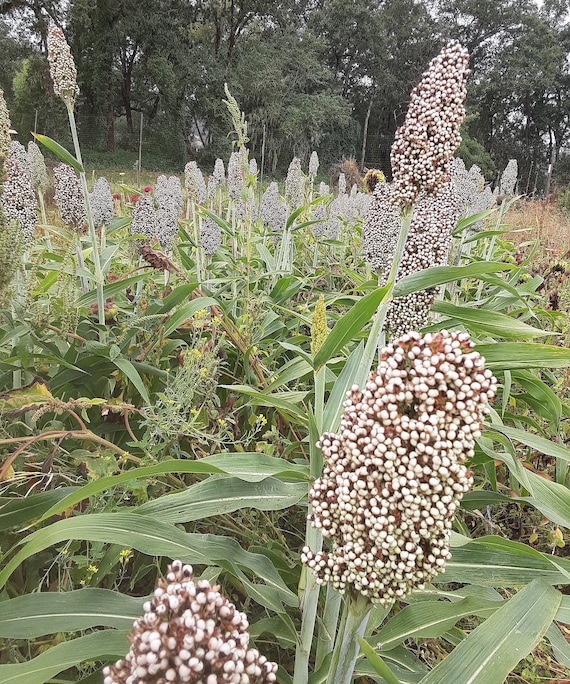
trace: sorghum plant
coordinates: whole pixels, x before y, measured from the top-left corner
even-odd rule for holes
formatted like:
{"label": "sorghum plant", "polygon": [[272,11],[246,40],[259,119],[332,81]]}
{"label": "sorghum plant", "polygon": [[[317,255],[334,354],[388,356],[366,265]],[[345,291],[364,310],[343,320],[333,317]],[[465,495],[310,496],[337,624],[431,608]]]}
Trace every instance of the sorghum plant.
{"label": "sorghum plant", "polygon": [[[97,296],[98,319],[101,326],[105,326],[105,305],[103,289],[104,276],[100,256],[100,247],[91,210],[89,195],[78,136],[74,112],[74,104],[79,91],[76,81],[77,73],[73,57],[62,30],[52,22],[49,26],[47,42],[48,46],[48,58],[54,93],[64,101],[68,114],[70,128],[74,145],[75,155],[85,210],[85,216],[90,238]],[[81,251],[78,243],[78,259]],[[83,279],[84,289],[87,283]],[[83,267],[82,258],[79,265]]]}
{"label": "sorghum plant", "polygon": [[130,639],[131,647],[126,657],[104,671],[104,684],[158,684],[163,682],[217,684],[268,684],[276,681],[277,665],[269,661],[255,649],[249,649],[248,618],[205,580],[194,581],[192,567],[176,560],[168,568],[165,580],[160,579],[152,600],[144,604],[145,616],[135,621]]}
{"label": "sorghum plant", "polygon": [[[356,602],[359,595],[367,598],[360,607],[362,621],[374,603],[387,604],[415,589],[422,588],[444,569],[449,553],[449,534],[459,501],[473,483],[464,461],[474,455],[474,439],[480,436],[482,421],[495,394],[496,381],[466,334],[443,332],[424,336],[408,333],[381,351],[379,368],[372,372],[364,388],[352,387],[348,395],[339,433],[324,433],[320,442],[326,462],[323,476],[315,481],[308,497],[312,506],[311,521],[333,545],[330,551],[303,550],[302,560],[312,569],[319,583],[329,583]],[[328,682],[350,682],[355,655],[351,662],[348,653],[339,655],[339,670],[329,677]]]}
{"label": "sorghum plant", "polygon": [[[389,283],[404,275],[409,275],[430,266],[442,265],[446,262],[451,239],[451,232],[458,218],[458,205],[453,187],[450,183],[450,168],[452,157],[461,140],[459,130],[465,116],[464,103],[468,70],[468,56],[466,50],[453,41],[431,63],[418,86],[412,91],[409,107],[404,123],[397,131],[391,153],[392,181],[389,187],[381,183],[376,185],[374,197],[363,228],[363,246],[373,268],[382,267],[379,281]],[[393,337],[412,329],[418,330],[425,325],[434,291],[414,293],[395,302],[387,313],[386,328]],[[399,214],[401,229],[396,230],[395,213]],[[395,233],[400,236],[398,242],[394,239]]]}

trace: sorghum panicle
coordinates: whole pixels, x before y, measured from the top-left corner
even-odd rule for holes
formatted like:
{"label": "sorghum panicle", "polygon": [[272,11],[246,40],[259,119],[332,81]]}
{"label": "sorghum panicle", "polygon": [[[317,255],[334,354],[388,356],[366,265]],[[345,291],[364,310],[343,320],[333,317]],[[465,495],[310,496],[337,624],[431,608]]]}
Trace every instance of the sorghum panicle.
{"label": "sorghum panicle", "polygon": [[[424,193],[417,199],[407,239],[398,272],[398,280],[404,277],[431,267],[447,264],[452,232],[459,217],[459,203],[452,183],[447,183],[437,195]],[[428,324],[430,310],[436,291],[435,287],[396,298],[391,302],[386,319],[386,328],[390,333],[391,338],[398,337],[411,330],[419,330]],[[388,277],[385,270],[384,280]]]}
{"label": "sorghum panicle", "polygon": [[77,229],[83,226],[87,221],[85,211],[85,206],[82,189],[80,181],[72,167],[63,163],[61,163],[54,167],[54,190],[55,188],[54,200],[59,210],[63,222],[67,225]]}
{"label": "sorghum panicle", "polygon": [[105,684],[166,684],[170,682],[202,684],[262,684],[276,682],[277,665],[269,661],[255,649],[249,649],[248,618],[205,580],[194,582],[192,567],[173,560],[167,571],[166,580],[159,580],[152,600],[144,604],[144,616],[135,621],[130,638],[131,646],[126,658],[103,670]]}
{"label": "sorghum panicle", "polygon": [[114,203],[110,187],[107,179],[103,177],[99,177],[95,182],[93,190],[90,194],[90,203],[93,217],[94,225],[98,227],[104,225],[109,226],[114,216]]}
{"label": "sorghum panicle", "polygon": [[20,142],[13,140],[10,144],[7,158],[17,163],[22,172],[31,178],[31,168],[30,161],[25,148]]}
{"label": "sorghum panicle", "polygon": [[62,30],[53,23],[50,23],[48,31],[47,43],[48,49],[48,58],[53,86],[55,95],[61,98],[72,105],[79,93],[79,89],[76,82],[77,73],[74,61],[68,44]]}
{"label": "sorghum panicle", "polygon": [[230,199],[237,200],[241,199],[244,186],[242,156],[241,152],[233,151],[228,162],[227,174],[228,196]]}
{"label": "sorghum panicle", "polygon": [[217,252],[220,247],[222,238],[221,229],[218,223],[216,223],[211,217],[207,216],[201,221],[200,240],[200,244],[203,249],[206,256],[211,256]]}
{"label": "sorghum panicle", "polygon": [[139,198],[132,210],[131,225],[131,234],[144,236],[149,241],[155,239],[158,229],[158,225],[157,214],[151,193],[144,193]]}
{"label": "sorghum panicle", "polygon": [[316,304],[311,323],[311,353],[314,358],[324,342],[328,334],[328,331],[326,315],[326,306],[324,300],[324,296],[321,294]]}
{"label": "sorghum panicle", "polygon": [[50,183],[44,157],[39,147],[33,140],[28,143],[27,153],[31,174],[32,185],[37,192],[42,194],[46,191],[50,184]]}
{"label": "sorghum panicle", "polygon": [[385,604],[423,586],[441,572],[450,556],[449,539],[451,524],[461,498],[472,485],[472,478],[464,462],[474,454],[474,440],[480,435],[482,420],[495,393],[496,381],[466,334],[442,332],[430,334],[409,333],[382,350],[378,369],[372,372],[363,390],[354,385],[348,393],[338,434],[325,433],[319,442],[326,462],[323,475],[313,483],[309,496],[312,512],[309,519],[332,544],[330,551],[314,552],[305,546],[301,559],[311,569],[319,583],[328,582],[341,592],[359,592],[375,603]]}
{"label": "sorghum panicle", "polygon": [[11,128],[11,124],[8,110],[2,89],[0,89],[0,170],[2,165],[2,164],[6,157],[10,146],[11,138],[10,132]]}
{"label": "sorghum panicle", "polygon": [[285,206],[279,202],[278,182],[272,181],[263,194],[260,202],[259,217],[262,221],[272,232],[277,233],[284,230],[287,214]]}
{"label": "sorghum panicle", "polygon": [[308,171],[310,178],[314,178],[317,174],[319,166],[319,160],[317,152],[313,151],[311,154],[309,162]]}
{"label": "sorghum panicle", "polygon": [[499,190],[499,194],[502,196],[509,196],[514,194],[517,181],[518,171],[517,159],[510,159],[501,176]]}
{"label": "sorghum panicle", "polygon": [[399,215],[395,208],[395,203],[393,199],[393,185],[383,182],[378,182],[375,186],[367,215],[362,227],[362,247],[364,255],[373,270],[382,273],[390,267],[400,228]]}
{"label": "sorghum panicle", "polygon": [[37,200],[31,184],[30,176],[17,160],[9,157],[5,162],[6,174],[0,201],[5,218],[8,222],[15,221],[23,233],[25,242],[29,242],[33,239],[34,229],[38,221],[37,208]]}
{"label": "sorghum panicle", "polygon": [[301,168],[301,162],[298,157],[294,157],[289,166],[285,182],[285,201],[290,210],[293,211],[301,206],[304,200],[305,180]]}
{"label": "sorghum panicle", "polygon": [[185,178],[185,186],[188,198],[193,202],[199,204],[204,204],[206,200],[207,189],[205,181],[202,173],[195,161],[192,161],[187,163],[184,170]]}
{"label": "sorghum panicle", "polygon": [[468,52],[456,42],[451,42],[430,64],[420,83],[413,89],[405,121],[397,131],[391,153],[391,163],[394,183],[398,200],[403,206],[413,204],[421,191],[436,192],[448,179],[450,161],[461,141],[460,128],[465,116],[464,100],[466,95],[466,81],[468,73]]}

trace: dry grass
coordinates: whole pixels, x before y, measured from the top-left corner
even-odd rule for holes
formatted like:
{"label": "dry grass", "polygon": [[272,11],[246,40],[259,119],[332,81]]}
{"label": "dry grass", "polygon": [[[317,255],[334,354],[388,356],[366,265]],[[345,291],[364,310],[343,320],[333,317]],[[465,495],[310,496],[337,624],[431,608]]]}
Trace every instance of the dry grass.
{"label": "dry grass", "polygon": [[547,200],[529,200],[521,199],[513,204],[507,213],[503,223],[509,228],[508,238],[518,245],[524,242],[538,240],[543,250],[549,252],[554,256],[565,253],[570,247],[570,217],[563,215],[553,201]]}

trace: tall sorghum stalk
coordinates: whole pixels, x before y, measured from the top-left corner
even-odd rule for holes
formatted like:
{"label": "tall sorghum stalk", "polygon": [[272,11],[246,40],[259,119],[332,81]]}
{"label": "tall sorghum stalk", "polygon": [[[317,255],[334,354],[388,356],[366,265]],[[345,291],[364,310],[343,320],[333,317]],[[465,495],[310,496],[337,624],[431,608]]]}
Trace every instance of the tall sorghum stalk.
{"label": "tall sorghum stalk", "polygon": [[[395,405],[392,396],[401,391],[398,385],[411,358],[418,357],[419,365],[427,363],[432,356],[437,370],[440,346],[457,355],[459,364],[466,358],[466,367],[481,369],[482,361],[476,361],[467,338],[443,334],[423,341],[416,332],[381,352],[378,371],[372,373],[362,393],[357,388],[363,386],[379,339],[383,342],[385,322],[418,199],[441,192],[448,181],[449,161],[460,141],[459,128],[464,117],[465,82],[467,74],[467,54],[458,44],[452,43],[431,64],[418,87],[413,91],[406,121],[397,132],[391,156],[393,183],[389,191],[379,189],[384,201],[376,204],[383,212],[379,223],[389,222],[390,230],[388,249],[391,259],[382,264],[386,292],[375,316],[356,383],[348,394],[339,434],[325,432],[319,444],[327,463],[323,476],[315,481],[309,496],[309,521],[322,535],[314,550],[307,544],[301,557],[320,583],[326,582],[345,595],[342,625],[335,642],[327,684],[347,684],[351,681],[359,649],[358,639],[364,632],[372,606],[376,603],[386,605],[426,581],[441,569],[448,555],[448,532],[455,508],[452,502],[460,497],[470,483],[462,463],[473,449],[467,435],[460,454],[453,454],[458,470],[457,488],[449,484],[448,516],[426,530],[425,539],[432,541],[434,551],[424,559],[420,553],[419,538],[407,538],[409,526],[402,525],[403,548],[392,545],[396,535],[390,531],[409,507],[408,493],[400,506],[399,493],[407,488],[394,480],[392,460],[385,458],[389,436],[381,434],[385,422],[377,405],[385,400],[392,403],[384,412],[393,418]],[[315,616],[304,607],[316,603],[317,587],[309,594],[305,585],[300,646],[297,655],[303,658],[303,665],[295,668],[295,684],[305,683],[308,669],[310,642],[305,635],[314,628]],[[489,375],[480,372],[478,378],[485,396],[472,410],[479,419],[494,388]],[[411,503],[431,507],[430,492],[414,480],[412,475],[409,485],[417,494]],[[321,638],[318,659],[321,663],[332,643]],[[398,437],[400,446],[392,448],[403,458],[401,449],[409,434],[405,431]],[[321,551],[322,536],[332,540],[331,552]],[[392,389],[390,373],[395,364],[401,369]],[[412,402],[413,412],[402,411],[401,422],[416,414],[417,406]],[[416,458],[415,444],[409,443],[408,462]],[[381,487],[382,496],[376,500],[368,493]],[[449,401],[450,405],[444,418],[452,420],[454,413]],[[480,423],[471,420],[465,429],[470,436],[471,425]],[[408,390],[397,402],[409,401]],[[328,613],[329,630],[336,616]],[[374,529],[367,528],[369,521],[375,523]],[[364,518],[362,507],[370,507]],[[416,383],[413,372],[409,382]],[[378,539],[378,529],[385,536]],[[418,391],[423,396],[423,384]]]}
{"label": "tall sorghum stalk", "polygon": [[80,167],[79,174],[85,206],[85,211],[91,246],[91,256],[94,267],[94,272],[97,294],[98,315],[99,323],[104,328],[105,324],[104,297],[104,277],[101,264],[98,240],[91,209],[86,176],[84,171],[74,112],[74,102],[79,91],[76,81],[76,70],[73,58],[69,47],[61,29],[52,23],[49,27],[48,36],[48,57],[55,95],[62,98],[66,106],[74,147],[75,155]]}

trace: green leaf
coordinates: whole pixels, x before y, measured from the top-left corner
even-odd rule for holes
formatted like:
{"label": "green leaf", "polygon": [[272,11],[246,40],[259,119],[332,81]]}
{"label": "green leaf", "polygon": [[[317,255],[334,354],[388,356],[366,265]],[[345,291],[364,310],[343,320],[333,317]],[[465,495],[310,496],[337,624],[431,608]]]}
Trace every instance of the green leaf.
{"label": "green leaf", "polygon": [[164,326],[164,335],[167,336],[171,334],[178,326],[192,318],[197,312],[208,307],[218,305],[218,302],[214,299],[210,297],[200,297],[186,303],[177,310],[170,318]]}
{"label": "green leaf", "polygon": [[142,605],[145,599],[125,595],[115,591],[97,588],[85,588],[79,590],[64,592],[40,592],[17,597],[1,603],[0,620],[0,638],[13,639],[30,639],[59,632],[73,632],[99,626],[128,630],[132,627],[133,621],[143,614]]}
{"label": "green leaf", "polygon": [[[127,277],[111,283],[106,284],[103,288],[103,295],[105,299],[113,297],[127,290],[127,288],[135,286],[140,282],[142,282],[150,276],[150,272],[144,272],[136,275]],[[97,294],[95,290],[93,290],[82,295],[78,300],[78,306],[85,307],[97,303]]]}
{"label": "green leaf", "polygon": [[[151,556],[161,555],[200,565],[219,565],[240,579],[254,600],[278,612],[282,610],[281,600],[290,605],[297,605],[297,597],[287,587],[272,563],[267,557],[247,552],[233,539],[214,535],[185,533],[173,525],[154,519],[150,525],[148,517],[135,513],[120,513],[86,514],[54,523],[31,534],[22,542],[23,546],[0,571],[0,589],[4,585],[17,567],[28,558],[55,544],[70,540],[94,541],[120,545],[126,548],[132,548]],[[243,572],[242,568],[249,570],[265,583],[264,585],[251,582]]]}
{"label": "green leaf", "polygon": [[548,629],[545,635],[551,645],[555,657],[558,662],[570,669],[570,644],[563,635],[559,627],[554,624],[551,624]]}
{"label": "green leaf", "polygon": [[[108,490],[113,486],[137,479],[144,479],[169,473],[178,473],[229,474],[247,482],[258,482],[273,476],[283,476],[289,479],[308,479],[308,466],[294,464],[285,460],[254,452],[214,455],[194,461],[171,459],[155,465],[131,469],[118,475],[99,478],[79,488],[67,488],[63,490],[53,490],[50,494],[57,492],[70,492],[47,510],[41,517],[40,522],[58,514],[82,501]],[[0,513],[0,523],[2,518]]]}
{"label": "green leaf", "polygon": [[441,577],[442,583],[457,582],[496,587],[514,587],[529,583],[535,579],[540,579],[552,584],[568,584],[569,580],[566,574],[570,569],[570,561],[538,552],[527,545],[493,536],[486,536],[452,549],[452,558],[446,565],[446,571]]}
{"label": "green leaf", "polygon": [[562,459],[565,461],[570,461],[570,450],[563,446],[544,438],[517,428],[496,424],[490,425],[486,424],[486,429],[496,431],[501,433],[513,440],[521,443],[543,454]]}
{"label": "green leaf", "polygon": [[337,431],[344,408],[343,403],[346,397],[346,393],[355,382],[357,374],[362,364],[364,349],[364,342],[360,342],[347,359],[341,372],[334,384],[326,404],[323,417],[323,432]]}
{"label": "green leaf", "polygon": [[130,361],[123,357],[118,357],[112,360],[113,364],[127,377],[134,386],[146,404],[150,405],[150,399],[141,377],[136,369]]}
{"label": "green leaf", "polygon": [[366,658],[378,675],[382,676],[387,684],[400,684],[398,679],[374,649],[358,634],[358,639],[360,647]]}
{"label": "green leaf", "polygon": [[532,327],[520,320],[504,314],[484,309],[480,309],[464,306],[457,306],[447,302],[437,301],[432,306],[433,311],[443,314],[465,325],[467,329],[509,339],[528,339],[550,334],[542,330]]}
{"label": "green leaf", "polygon": [[459,601],[420,601],[407,606],[388,621],[374,637],[382,651],[387,651],[397,646],[408,638],[417,637],[433,638],[441,636],[463,618],[474,615],[482,617],[487,617],[493,613],[501,606],[501,602],[473,596],[469,596]]}
{"label": "green leaf", "polygon": [[84,169],[77,159],[56,141],[44,135],[32,133],[36,140],[45,146],[52,152],[62,161],[75,169],[79,173],[84,173]]}
{"label": "green leaf", "polygon": [[44,684],[53,678],[57,674],[86,660],[93,661],[112,658],[112,661],[124,656],[128,650],[127,631],[106,630],[96,632],[56,645],[30,661],[22,663],[0,665],[0,681],[4,684]]}
{"label": "green leaf", "polygon": [[308,392],[291,391],[275,393],[261,392],[246,385],[221,385],[221,387],[249,396],[251,399],[249,403],[253,405],[271,407],[276,408],[279,412],[293,417],[303,425],[307,425],[307,419],[306,412],[302,410],[295,405],[303,400]]}
{"label": "green leaf", "polygon": [[474,277],[479,275],[498,272],[515,268],[515,265],[499,262],[477,262],[464,266],[446,266],[432,267],[404,277],[394,285],[393,297],[400,297],[408,294],[465,278]]}
{"label": "green leaf", "polygon": [[524,588],[471,633],[425,677],[421,680],[421,684],[485,684],[502,682],[519,662],[534,649],[554,619],[561,600],[561,594],[541,580],[535,580]]}
{"label": "green leaf", "polygon": [[245,482],[237,478],[224,476],[213,476],[204,481],[193,485],[185,491],[163,496],[143,504],[135,510],[141,514],[159,516],[163,522],[180,523],[192,521],[212,516],[225,514],[244,508],[252,508],[260,510],[281,510],[296,504],[308,494],[308,483],[286,483],[271,477],[258,482]]}
{"label": "green leaf", "polygon": [[342,349],[344,345],[361,331],[363,327],[372,317],[389,290],[388,286],[372,291],[361,299],[343,316],[337,322],[326,338],[314,359],[314,367],[316,371]]}
{"label": "green leaf", "polygon": [[57,506],[59,502],[77,491],[79,487],[64,487],[42,492],[25,497],[17,498],[0,498],[0,530],[4,531],[12,527],[20,526],[41,516],[52,507]]}

